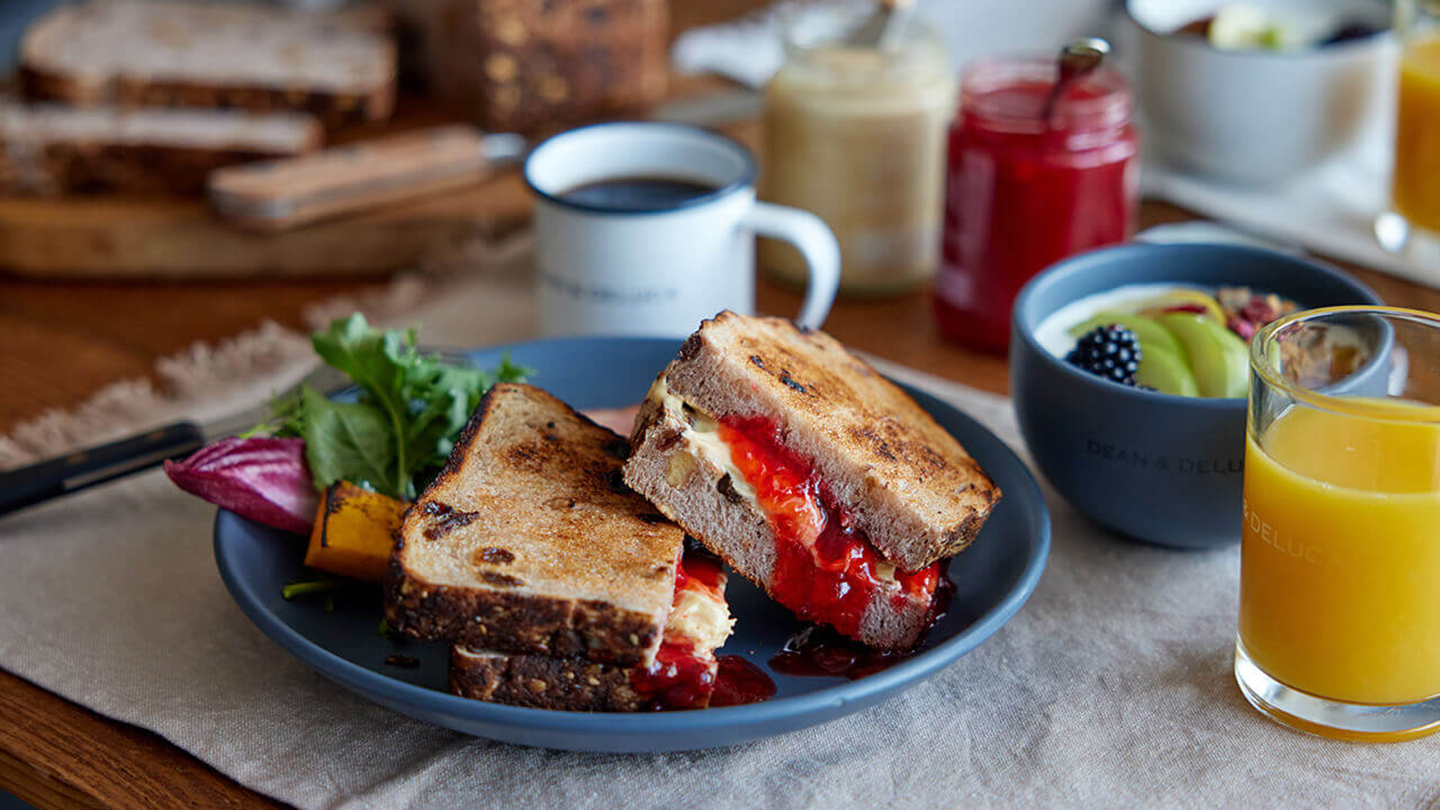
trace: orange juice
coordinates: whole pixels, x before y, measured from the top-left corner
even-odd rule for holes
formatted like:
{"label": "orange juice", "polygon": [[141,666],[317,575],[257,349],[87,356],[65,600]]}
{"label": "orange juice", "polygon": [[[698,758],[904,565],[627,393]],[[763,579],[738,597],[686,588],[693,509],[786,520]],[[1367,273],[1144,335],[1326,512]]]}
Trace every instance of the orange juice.
{"label": "orange juice", "polygon": [[[1239,633],[1250,659],[1273,678],[1309,694],[1347,703],[1393,705],[1414,703],[1440,695],[1440,424],[1341,415],[1295,405],[1272,424],[1258,442],[1247,437]],[[1376,415],[1400,413],[1401,406],[1375,401],[1358,402]]]}
{"label": "orange juice", "polygon": [[1401,62],[1394,173],[1392,184],[1392,199],[1395,210],[1413,224],[1434,231],[1440,231],[1440,36],[1424,38],[1407,45]]}

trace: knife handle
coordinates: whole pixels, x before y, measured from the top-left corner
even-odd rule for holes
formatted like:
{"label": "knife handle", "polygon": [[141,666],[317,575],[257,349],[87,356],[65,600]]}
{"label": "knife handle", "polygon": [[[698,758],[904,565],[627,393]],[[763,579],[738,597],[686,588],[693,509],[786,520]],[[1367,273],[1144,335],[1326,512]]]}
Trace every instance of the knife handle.
{"label": "knife handle", "polygon": [[8,513],[159,465],[165,460],[183,458],[202,447],[205,441],[198,426],[189,422],[180,422],[101,446],[87,449],[0,474],[0,516]]}
{"label": "knife handle", "polygon": [[484,135],[472,126],[454,125],[409,132],[332,148],[304,156],[235,165],[214,170],[206,181],[211,204],[227,222],[251,229],[283,230],[316,220],[358,212],[426,194],[462,187],[479,182],[490,172]]}

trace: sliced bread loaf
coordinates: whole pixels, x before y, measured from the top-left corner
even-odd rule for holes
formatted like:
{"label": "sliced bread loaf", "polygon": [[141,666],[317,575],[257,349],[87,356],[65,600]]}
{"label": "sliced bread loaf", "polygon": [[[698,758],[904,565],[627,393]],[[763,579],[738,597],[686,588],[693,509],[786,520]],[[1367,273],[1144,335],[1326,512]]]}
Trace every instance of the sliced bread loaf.
{"label": "sliced bread loaf", "polygon": [[91,191],[198,193],[203,189],[208,173],[215,168],[249,160],[297,156],[319,147],[323,130],[313,116],[297,113],[260,114],[234,110],[120,109],[110,106],[77,108],[54,104],[25,105],[0,102],[0,194],[48,194]]}
{"label": "sliced bread loaf", "polygon": [[396,75],[395,47],[389,35],[371,29],[359,16],[315,15],[250,5],[128,0],[92,0],[84,4],[61,5],[29,27],[20,45],[20,60],[26,91],[31,97],[77,104],[116,103],[128,106],[229,107],[256,110],[284,109],[313,112],[328,121],[384,119],[393,112]]}

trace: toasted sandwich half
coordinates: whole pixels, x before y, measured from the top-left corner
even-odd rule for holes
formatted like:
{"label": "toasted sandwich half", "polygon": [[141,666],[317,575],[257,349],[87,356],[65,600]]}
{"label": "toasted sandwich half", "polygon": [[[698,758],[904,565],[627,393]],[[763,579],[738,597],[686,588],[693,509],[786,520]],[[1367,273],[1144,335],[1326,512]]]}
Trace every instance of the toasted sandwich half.
{"label": "toasted sandwich half", "polygon": [[916,644],[931,621],[941,560],[959,553],[974,540],[1002,493],[965,449],[908,396],[822,331],[801,331],[782,319],[746,317],[727,311],[703,323],[653,385],[637,419],[624,481],[734,568],[802,618],[831,625],[844,634],[874,647],[899,650]]}
{"label": "toasted sandwich half", "polygon": [[719,560],[698,545],[687,550],[679,564],[674,597],[659,649],[651,663],[627,667],[597,662],[585,658],[499,653],[458,644],[452,648],[449,677],[451,691],[461,696],[515,705],[582,711],[629,711],[706,708],[709,704],[719,667],[714,651],[723,644],[732,626],[724,596],[726,576]]}
{"label": "toasted sandwich half", "polygon": [[621,468],[629,447],[624,439],[587,419],[547,392],[524,384],[498,384],[488,392],[455,445],[445,469],[407,512],[399,530],[385,585],[385,611],[390,626],[414,637],[454,641],[451,683],[456,692],[492,700],[553,708],[604,710],[646,708],[665,703],[670,688],[699,693],[684,705],[705,705],[715,670],[714,648],[722,644],[731,627],[717,563],[682,557],[685,533],[622,483]]}

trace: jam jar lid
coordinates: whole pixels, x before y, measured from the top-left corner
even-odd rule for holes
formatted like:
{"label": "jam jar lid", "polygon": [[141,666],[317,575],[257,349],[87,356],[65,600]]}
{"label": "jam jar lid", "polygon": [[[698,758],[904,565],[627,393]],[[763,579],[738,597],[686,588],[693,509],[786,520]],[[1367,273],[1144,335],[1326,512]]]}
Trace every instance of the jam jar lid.
{"label": "jam jar lid", "polygon": [[1118,71],[1106,66],[1071,83],[1056,101],[1047,121],[1043,114],[1045,105],[1058,77],[1058,68],[1052,55],[985,56],[966,65],[961,76],[961,110],[966,116],[981,121],[986,128],[1002,131],[1027,132],[1094,130],[1122,126],[1130,120],[1133,105],[1128,83]]}

